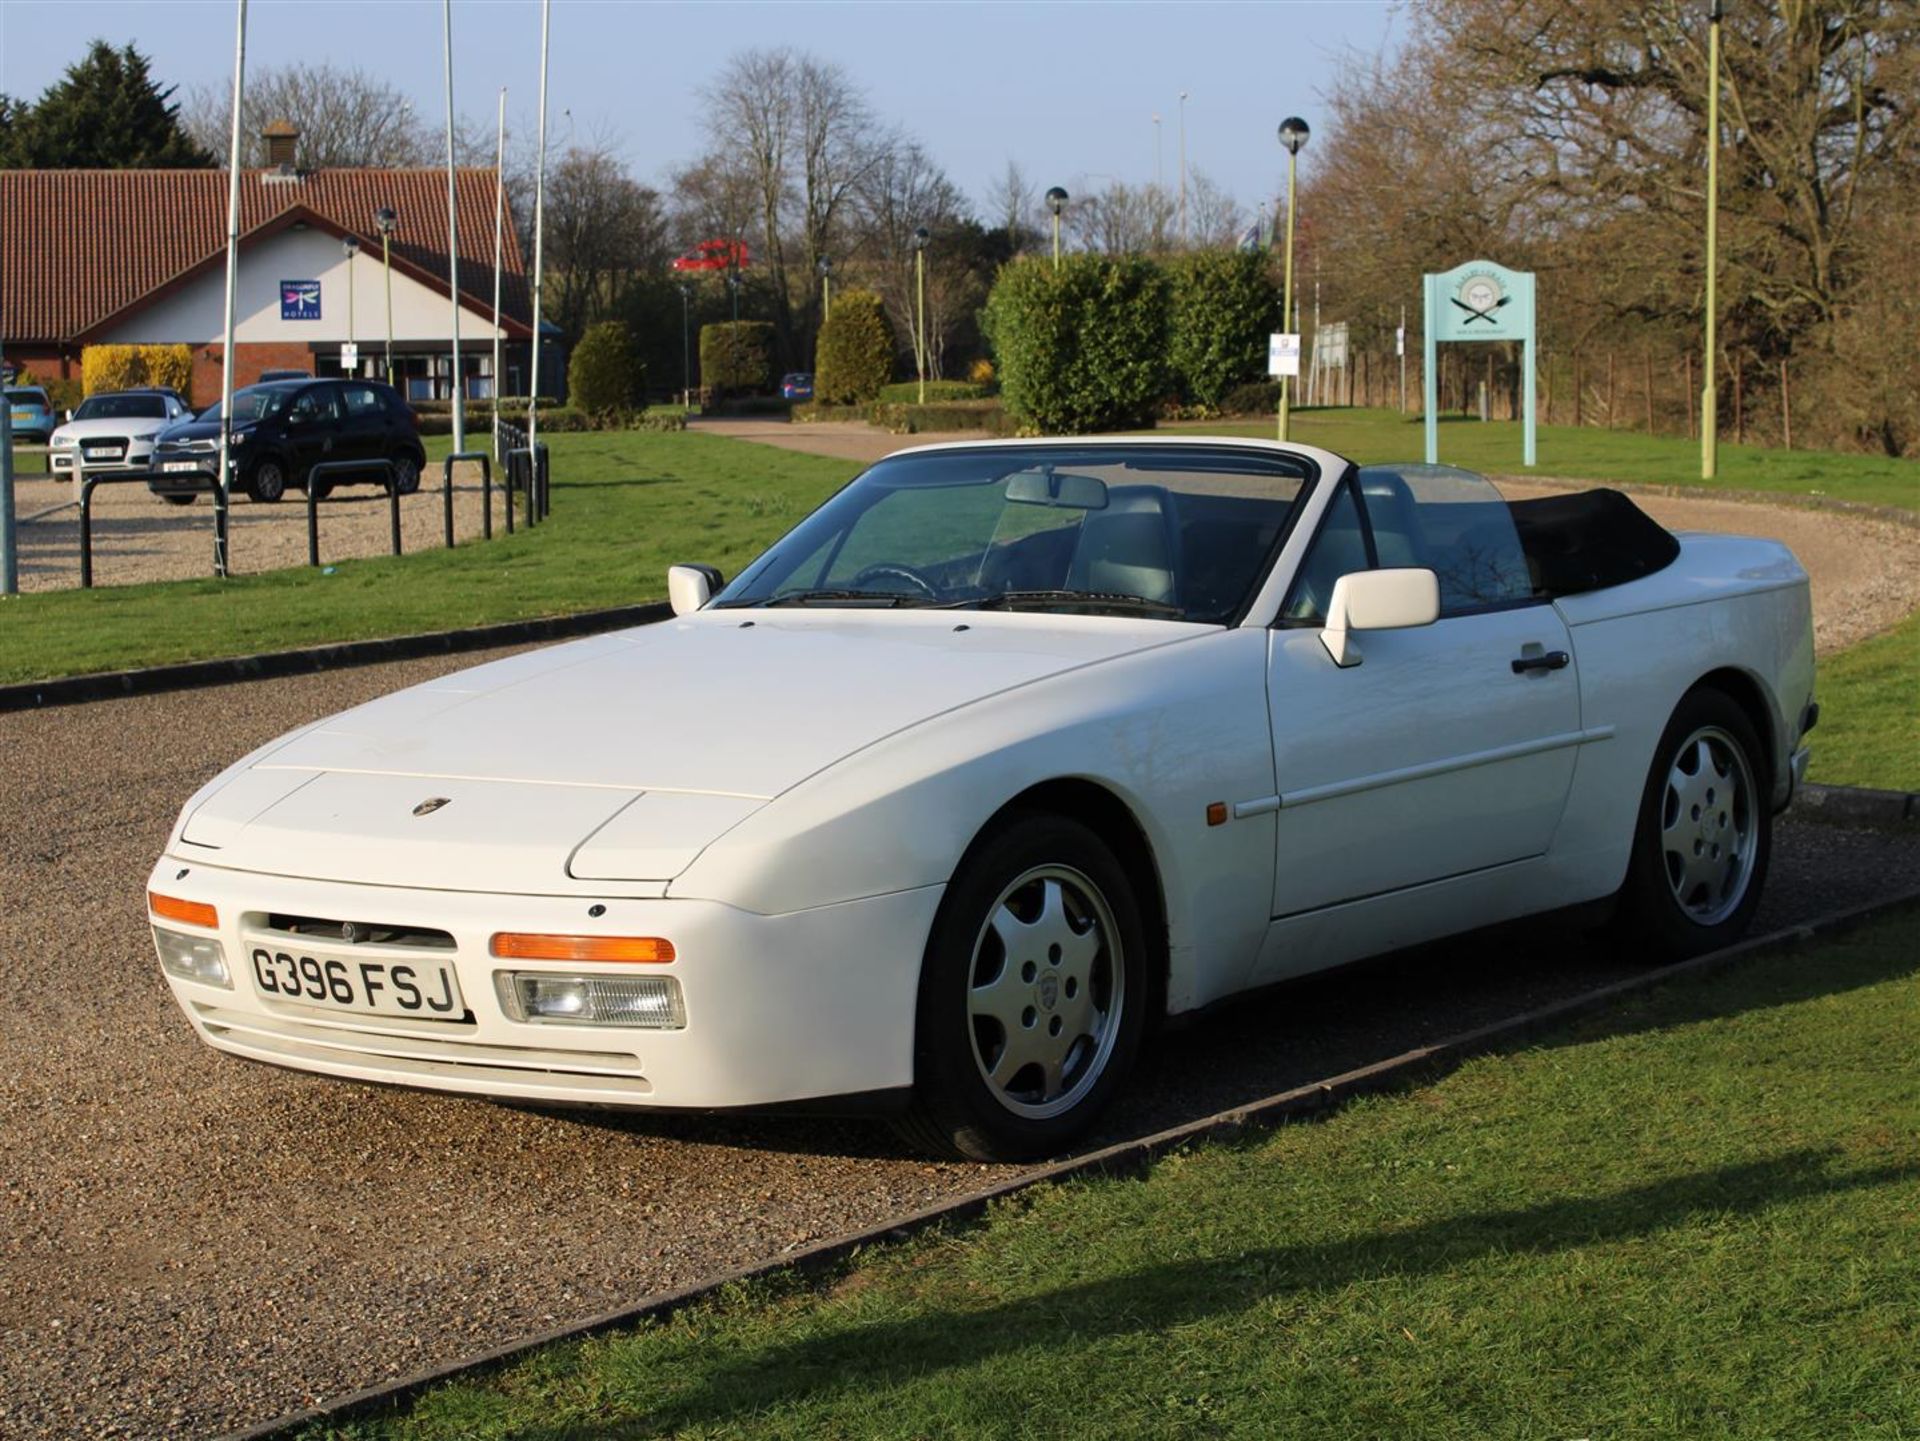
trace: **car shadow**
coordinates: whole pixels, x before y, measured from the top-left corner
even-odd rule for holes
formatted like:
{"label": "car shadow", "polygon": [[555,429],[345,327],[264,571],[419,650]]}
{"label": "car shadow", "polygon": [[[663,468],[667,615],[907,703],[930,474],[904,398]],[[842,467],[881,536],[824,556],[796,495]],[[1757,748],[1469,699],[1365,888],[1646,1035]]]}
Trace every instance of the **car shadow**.
{"label": "car shadow", "polygon": [[1451,1217],[1399,1229],[1369,1228],[1348,1238],[1140,1265],[1099,1281],[1054,1288],[978,1310],[949,1308],[868,1325],[823,1325],[785,1343],[743,1348],[682,1394],[666,1396],[632,1419],[516,1432],[525,1441],[701,1432],[850,1386],[871,1392],[986,1363],[1003,1354],[1060,1349],[1064,1334],[1073,1348],[1149,1331],[1162,1334],[1211,1317],[1232,1315],[1279,1298],[1334,1293],[1347,1285],[1431,1276],[1490,1258],[1537,1256],[1654,1236],[1710,1215],[1717,1222],[1803,1201],[1911,1181],[1920,1176],[1916,1164],[1844,1167],[1835,1150],[1791,1150],[1761,1161],[1695,1171],[1642,1186]]}

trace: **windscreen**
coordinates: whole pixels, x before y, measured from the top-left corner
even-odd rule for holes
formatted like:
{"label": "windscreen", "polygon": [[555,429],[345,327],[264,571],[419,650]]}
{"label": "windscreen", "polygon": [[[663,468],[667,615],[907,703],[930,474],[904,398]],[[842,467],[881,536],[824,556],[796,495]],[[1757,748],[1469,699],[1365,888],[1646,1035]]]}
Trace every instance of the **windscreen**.
{"label": "windscreen", "polygon": [[[285,409],[292,389],[274,386],[259,386],[242,389],[234,393],[234,424],[243,424],[278,414]],[[222,418],[222,406],[217,402],[197,418],[204,421],[216,421]]]}
{"label": "windscreen", "polygon": [[74,420],[89,420],[135,418],[144,419],[165,418],[167,412],[163,398],[156,395],[104,395],[87,398],[75,412]]}
{"label": "windscreen", "polygon": [[965,448],[894,456],[865,472],[751,565],[717,599],[718,606],[825,605],[1024,609],[1148,615],[1171,620],[1225,623],[1241,614],[1278,551],[1314,469],[1303,457],[1220,446],[1106,445]]}

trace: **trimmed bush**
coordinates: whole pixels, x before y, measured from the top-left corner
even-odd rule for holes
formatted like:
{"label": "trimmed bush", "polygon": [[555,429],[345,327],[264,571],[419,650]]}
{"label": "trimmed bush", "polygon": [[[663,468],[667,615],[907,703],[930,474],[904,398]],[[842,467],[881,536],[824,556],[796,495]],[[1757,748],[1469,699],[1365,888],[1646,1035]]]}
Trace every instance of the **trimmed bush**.
{"label": "trimmed bush", "polygon": [[980,431],[991,435],[1004,436],[1016,433],[1016,423],[997,399],[952,401],[922,405],[882,401],[874,403],[866,414],[870,424],[897,434],[910,434],[955,431]]}
{"label": "trimmed bush", "polygon": [[1075,434],[1149,424],[1171,381],[1168,365],[1169,286],[1164,273],[1147,261],[1079,255],[1064,259],[1056,270],[1049,258],[1015,260],[1001,269],[985,309],[986,328],[995,352],[1004,405],[1016,421],[1045,433]]}
{"label": "trimmed bush", "polygon": [[830,318],[822,324],[816,347],[814,390],[816,400],[832,404],[859,404],[875,399],[891,378],[896,347],[893,329],[878,294],[863,290],[849,290],[836,297]]}
{"label": "trimmed bush", "polygon": [[1222,398],[1218,407],[1221,413],[1229,415],[1273,414],[1277,411],[1280,389],[1278,380],[1270,380],[1244,382],[1229,389]]}
{"label": "trimmed bush", "polygon": [[641,375],[634,353],[632,335],[623,321],[604,321],[588,327],[572,354],[568,367],[569,405],[593,415],[621,414],[633,409],[641,392]]}
{"label": "trimmed bush", "polygon": [[772,372],[773,328],[771,322],[742,321],[702,325],[699,342],[700,371],[704,388],[716,397],[729,393],[749,393],[765,391],[769,386]]}
{"label": "trimmed bush", "polygon": [[56,377],[41,378],[23,369],[12,384],[16,386],[38,386],[47,393],[50,406],[58,415],[78,406],[85,397],[85,391],[81,380]]}
{"label": "trimmed bush", "polygon": [[85,347],[82,356],[82,382],[85,395],[144,387],[164,387],[187,394],[192,384],[192,354],[189,345],[98,345]]}
{"label": "trimmed bush", "polygon": [[812,401],[794,404],[789,412],[791,420],[796,423],[805,423],[835,421],[864,421],[868,419],[868,407],[861,405],[844,405]]}
{"label": "trimmed bush", "polygon": [[1264,372],[1269,334],[1279,323],[1281,296],[1271,277],[1265,252],[1205,249],[1174,258],[1166,266],[1171,287],[1170,358],[1183,398],[1202,406],[1217,406],[1234,385],[1255,380]]}
{"label": "trimmed bush", "polygon": [[[538,427],[541,434],[625,428],[631,418],[630,413],[606,413],[596,416],[570,406],[550,408],[543,406],[538,414]],[[449,435],[452,429],[451,412],[416,412],[416,425],[421,436]],[[483,443],[491,428],[491,413],[470,408],[466,412],[466,439],[470,445]],[[503,418],[524,428],[525,418],[524,411],[518,414],[503,412]]]}
{"label": "trimmed bush", "polygon": [[[963,381],[929,379],[926,383],[926,404],[990,399],[994,393],[992,386]],[[905,404],[920,404],[918,381],[905,381],[884,386],[875,398],[882,402]]]}

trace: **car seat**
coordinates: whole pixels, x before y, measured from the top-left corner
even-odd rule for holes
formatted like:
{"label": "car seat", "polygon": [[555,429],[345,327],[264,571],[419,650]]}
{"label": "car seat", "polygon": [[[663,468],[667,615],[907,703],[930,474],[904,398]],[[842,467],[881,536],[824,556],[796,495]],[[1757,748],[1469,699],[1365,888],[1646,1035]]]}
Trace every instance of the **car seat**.
{"label": "car seat", "polygon": [[1086,513],[1066,581],[1068,589],[1128,594],[1166,603],[1177,603],[1174,564],[1175,545],[1162,490],[1156,486],[1110,488],[1107,507]]}

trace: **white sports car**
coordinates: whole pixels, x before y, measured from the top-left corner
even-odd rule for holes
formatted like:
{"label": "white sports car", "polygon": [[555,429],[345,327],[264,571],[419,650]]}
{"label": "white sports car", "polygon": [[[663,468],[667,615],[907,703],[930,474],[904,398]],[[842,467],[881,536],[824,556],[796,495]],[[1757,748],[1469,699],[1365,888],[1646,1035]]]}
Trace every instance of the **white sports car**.
{"label": "white sports car", "polygon": [[1487,923],[1609,897],[1633,944],[1669,956],[1727,944],[1750,923],[1767,870],[1771,817],[1791,800],[1816,715],[1808,579],[1787,549],[1764,540],[1666,533],[1614,491],[1508,503],[1482,478],[1442,467],[1358,467],[1322,449],[1238,440],[1159,438],[978,443],[908,449],[871,467],[724,586],[703,566],[672,571],[673,620],[499,660],[359,707],[262,747],[190,799],[149,882],[157,953],[179,1003],[207,1043],[240,1056],[333,1075],[537,1102],[655,1108],[894,1107],[924,1145],[981,1158],[1036,1156],[1065,1146],[1101,1112],[1154,1024],[1258,986]]}

